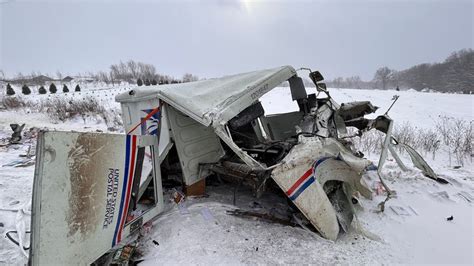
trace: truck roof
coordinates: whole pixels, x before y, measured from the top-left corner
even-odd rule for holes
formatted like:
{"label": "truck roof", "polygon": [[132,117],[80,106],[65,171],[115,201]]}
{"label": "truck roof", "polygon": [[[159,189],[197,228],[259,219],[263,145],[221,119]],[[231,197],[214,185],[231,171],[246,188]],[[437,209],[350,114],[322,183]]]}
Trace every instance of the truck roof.
{"label": "truck roof", "polygon": [[135,88],[131,91],[117,95],[115,100],[120,103],[145,101],[154,98],[158,98],[191,117],[203,125],[208,126],[214,123],[223,124],[259,99],[261,96],[296,74],[295,68],[288,66],[281,66],[281,67],[238,74],[186,83],[140,87]]}

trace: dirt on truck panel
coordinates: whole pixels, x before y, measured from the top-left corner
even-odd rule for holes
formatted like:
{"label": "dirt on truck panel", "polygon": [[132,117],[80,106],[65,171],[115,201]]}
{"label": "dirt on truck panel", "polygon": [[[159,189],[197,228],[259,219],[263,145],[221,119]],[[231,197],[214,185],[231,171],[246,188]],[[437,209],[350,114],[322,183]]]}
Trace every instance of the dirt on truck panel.
{"label": "dirt on truck panel", "polygon": [[[84,235],[90,234],[100,225],[102,217],[98,213],[89,211],[99,202],[105,202],[105,195],[96,189],[107,182],[107,178],[97,178],[94,175],[101,166],[108,164],[106,156],[97,156],[99,152],[102,154],[107,154],[113,152],[110,148],[114,145],[108,141],[107,136],[98,135],[83,134],[79,135],[73,147],[69,150],[67,160],[69,171],[69,176],[71,185],[71,192],[68,199],[69,206],[67,220],[69,227],[68,235],[71,236],[77,233]],[[99,181],[102,185],[98,185]]]}

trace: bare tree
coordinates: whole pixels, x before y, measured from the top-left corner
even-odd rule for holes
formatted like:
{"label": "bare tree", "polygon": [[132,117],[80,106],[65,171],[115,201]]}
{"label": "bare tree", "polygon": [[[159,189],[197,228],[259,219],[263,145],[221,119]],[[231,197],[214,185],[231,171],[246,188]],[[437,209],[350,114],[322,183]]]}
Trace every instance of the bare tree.
{"label": "bare tree", "polygon": [[115,79],[113,74],[111,72],[109,75],[110,78],[109,79],[113,86],[114,85],[115,85],[116,80]]}
{"label": "bare tree", "polygon": [[184,74],[182,79],[184,83],[185,82],[191,82],[199,80],[199,78],[198,77],[193,75],[189,73],[185,73],[187,74]]}
{"label": "bare tree", "polygon": [[38,77],[40,74],[38,72],[34,71],[32,71],[30,75],[30,78],[33,79],[36,77]]}
{"label": "bare tree", "polygon": [[385,66],[378,69],[375,74],[373,80],[376,82],[380,82],[382,85],[382,89],[385,90],[387,89],[387,85],[394,80],[393,79],[394,70],[390,69],[389,68]]}
{"label": "bare tree", "polygon": [[354,76],[346,78],[345,82],[346,84],[342,87],[352,88],[361,89],[361,85],[362,81],[360,77],[358,76]]}
{"label": "bare tree", "polygon": [[56,76],[59,81],[62,81],[63,76],[61,72],[59,70],[57,71],[56,72]]}
{"label": "bare tree", "polygon": [[137,79],[139,76],[137,63],[135,61],[131,60],[130,59],[127,63],[128,68],[131,74],[133,79]]}
{"label": "bare tree", "polygon": [[17,83],[21,83],[25,82],[26,79],[24,75],[20,72],[19,71],[16,75],[15,79]]}
{"label": "bare tree", "polygon": [[126,64],[121,61],[120,62],[118,66],[118,68],[120,75],[120,79],[124,80],[129,82],[132,81],[133,77],[131,73],[128,68],[127,64]]}
{"label": "bare tree", "polygon": [[106,72],[103,71],[99,71],[95,77],[95,79],[96,79],[107,84],[110,83],[109,76]]}
{"label": "bare tree", "polygon": [[342,84],[344,80],[342,77],[337,77],[332,81],[332,85],[337,88],[341,88]]}
{"label": "bare tree", "polygon": [[152,79],[156,77],[157,76],[156,69],[153,65],[139,62],[137,65],[138,65],[138,69],[141,77],[145,79]]}
{"label": "bare tree", "polygon": [[121,75],[120,74],[119,66],[114,64],[113,63],[110,67],[110,78],[112,81],[113,84],[113,81],[116,77],[116,79],[120,79]]}

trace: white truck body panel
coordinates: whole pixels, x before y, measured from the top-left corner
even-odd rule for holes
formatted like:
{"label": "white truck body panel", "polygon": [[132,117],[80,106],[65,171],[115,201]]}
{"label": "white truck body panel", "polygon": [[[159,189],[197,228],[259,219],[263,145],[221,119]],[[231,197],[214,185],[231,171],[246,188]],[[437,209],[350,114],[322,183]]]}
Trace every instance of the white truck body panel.
{"label": "white truck body panel", "polygon": [[216,134],[211,127],[207,127],[199,123],[170,106],[167,106],[168,114],[168,118],[173,138],[180,161],[182,171],[185,184],[189,185],[193,184],[207,176],[209,174],[207,170],[200,172],[199,165],[201,163],[210,163],[217,162],[225,153],[220,143],[219,137]]}
{"label": "white truck body panel", "polygon": [[[118,244],[130,234],[131,227],[137,227],[154,217],[163,210],[163,199],[160,179],[155,181],[155,203],[143,213],[130,221],[129,211],[132,185],[139,178],[138,149],[147,146],[157,148],[157,138],[153,136],[140,136],[94,133],[58,132],[41,132],[38,138],[38,145],[33,194],[30,262],[34,265],[48,265],[89,264]],[[159,167],[154,167],[153,176],[159,176]],[[153,163],[157,163],[156,157]]]}
{"label": "white truck body panel", "polygon": [[339,233],[339,226],[335,211],[323,188],[324,184],[330,180],[335,180],[343,182],[349,185],[354,191],[358,191],[367,198],[371,198],[371,192],[361,177],[361,172],[370,162],[365,159],[355,157],[341,145],[331,139],[327,139],[322,142],[318,138],[314,137],[307,138],[301,137],[301,143],[293,147],[293,148],[278,166],[272,171],[272,177],[280,187],[299,209],[325,238],[335,241]]}

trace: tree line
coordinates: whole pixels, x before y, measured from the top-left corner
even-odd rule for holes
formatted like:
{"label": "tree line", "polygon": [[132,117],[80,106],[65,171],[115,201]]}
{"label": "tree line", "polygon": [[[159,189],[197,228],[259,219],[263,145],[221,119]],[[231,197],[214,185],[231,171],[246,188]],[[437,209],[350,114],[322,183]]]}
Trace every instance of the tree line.
{"label": "tree line", "polygon": [[382,89],[410,89],[421,90],[425,89],[434,90],[442,92],[455,92],[470,93],[474,92],[474,50],[470,49],[465,49],[454,52],[441,63],[427,63],[416,65],[405,70],[398,71],[385,66],[378,68],[371,81],[363,81],[357,76],[346,78],[339,77],[327,82],[328,86],[340,88],[373,89],[377,88]]}
{"label": "tree line", "polygon": [[[140,83],[144,85],[151,85],[179,83],[195,81],[199,80],[198,76],[188,73],[184,74],[182,78],[176,78],[169,75],[158,73],[154,65],[130,60],[126,62],[121,61],[117,64],[112,64],[107,71],[89,72],[76,75],[74,79],[85,79],[91,82],[96,81],[114,85],[124,82],[131,84],[135,84]],[[67,78],[73,79],[68,76],[65,79],[63,74],[59,71],[56,72],[56,79],[40,72],[34,71],[27,75],[20,73],[9,79],[6,78],[4,72],[0,69],[0,81],[13,84],[40,85],[46,85],[46,83],[57,81],[60,82],[68,82],[64,80]]]}
{"label": "tree line", "polygon": [[136,62],[133,59],[126,62],[121,61],[117,64],[111,64],[109,72],[101,71],[92,75],[96,80],[104,82],[107,84],[113,84],[122,82],[135,83],[140,86],[143,85],[152,85],[165,84],[189,82],[198,80],[198,77],[189,73],[184,74],[182,78],[178,79],[168,75],[158,73],[154,65],[140,62]]}

